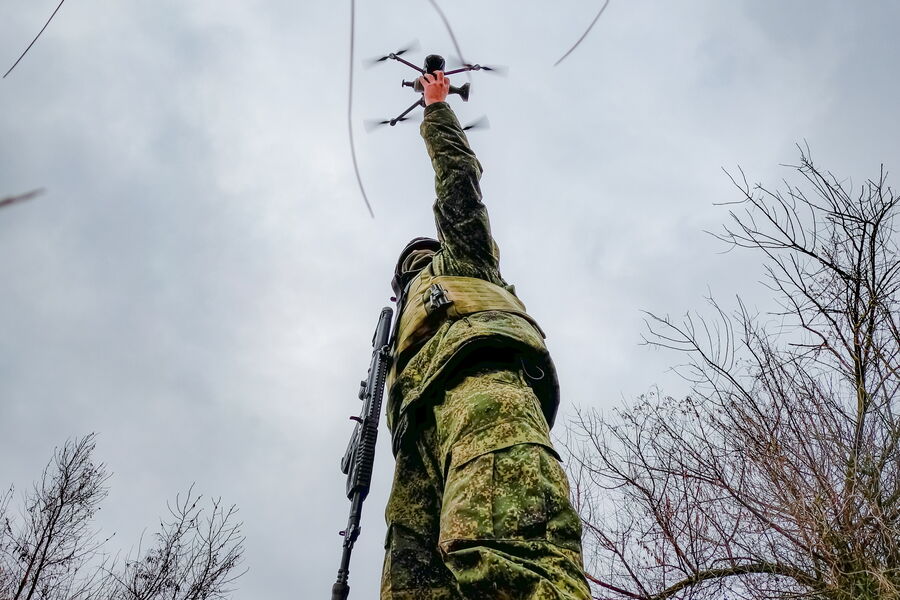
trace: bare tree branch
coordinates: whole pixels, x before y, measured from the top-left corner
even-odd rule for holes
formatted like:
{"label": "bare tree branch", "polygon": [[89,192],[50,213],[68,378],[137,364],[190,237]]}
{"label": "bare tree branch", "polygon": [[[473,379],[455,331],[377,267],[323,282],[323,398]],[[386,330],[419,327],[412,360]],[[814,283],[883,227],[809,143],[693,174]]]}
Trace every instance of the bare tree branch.
{"label": "bare tree branch", "polygon": [[0,598],[14,600],[192,600],[226,598],[243,571],[235,571],[241,562],[244,540],[234,506],[225,506],[217,499],[210,501],[205,509],[201,504],[201,497],[189,489],[183,499],[179,496],[169,508],[169,519],[161,523],[152,546],[143,552],[139,544],[136,559],[126,558],[121,567],[102,550],[109,538],[99,539],[91,522],[107,493],[108,472],[105,465],[93,462],[96,435],[91,434],[68,442],[56,451],[41,480],[26,497],[21,523],[8,515],[12,489],[0,497]]}
{"label": "bare tree branch", "polygon": [[758,250],[765,261],[766,284],[780,308],[761,319],[740,302],[732,315],[710,298],[714,319],[688,314],[681,321],[647,313],[646,343],[683,352],[687,360],[678,370],[693,386],[691,397],[670,399],[654,390],[611,416],[583,410],[571,424],[567,446],[583,521],[590,579],[602,598],[657,600],[716,597],[863,600],[900,597],[900,430],[896,410],[900,380],[900,253],[894,221],[900,201],[887,185],[885,171],[855,191],[814,165],[803,147],[800,164],[794,167],[802,182],[775,190],[749,185],[742,171],[731,179],[744,198],[730,212],[731,222],[718,237],[734,248]]}

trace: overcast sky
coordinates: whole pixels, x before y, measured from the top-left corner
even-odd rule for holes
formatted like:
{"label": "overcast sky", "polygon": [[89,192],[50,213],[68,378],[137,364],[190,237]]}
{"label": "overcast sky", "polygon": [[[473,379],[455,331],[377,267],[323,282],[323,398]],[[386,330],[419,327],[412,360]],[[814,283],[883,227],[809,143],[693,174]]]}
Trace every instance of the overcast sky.
{"label": "overcast sky", "polygon": [[[66,3],[34,48],[0,85],[0,196],[43,187],[44,196],[0,210],[0,484],[28,488],[58,445],[73,436],[99,432],[97,454],[114,473],[99,525],[117,533],[109,549],[128,551],[165,510],[165,502],[190,486],[239,506],[246,536],[246,573],[234,598],[300,599],[329,597],[349,507],[338,465],[349,435],[359,379],[365,375],[376,317],[390,296],[389,282],[398,250],[414,235],[433,235],[433,174],[415,123],[365,133],[363,120],[395,116],[415,99],[399,82],[414,73],[396,62],[362,71],[361,59],[387,53],[417,38],[425,53],[453,54],[452,42],[429,2],[358,3],[354,119],[359,166],[377,217],[370,219],[354,179],[346,126],[350,3],[245,0],[125,2],[82,0]],[[685,388],[667,369],[681,357],[641,346],[642,309],[676,316],[703,306],[709,292],[731,307],[735,293],[765,311],[759,257],[725,250],[707,234],[727,220],[727,208],[713,204],[740,198],[722,170],[742,167],[749,179],[776,186],[800,156],[794,144],[808,142],[817,164],[857,183],[900,165],[898,2],[613,0],[587,39],[559,68],[551,66],[581,34],[603,1],[491,3],[463,0],[442,3],[468,61],[510,66],[507,79],[475,72],[469,104],[450,98],[463,123],[487,114],[492,128],[469,135],[485,170],[482,185],[507,278],[544,328],[560,374],[564,407],[557,435],[573,406],[613,409],[657,384],[674,394]],[[394,464],[383,428],[372,487],[351,569],[352,598],[376,598],[385,528],[382,516]],[[0,5],[0,65],[5,72],[54,9],[57,0],[4,0]]]}

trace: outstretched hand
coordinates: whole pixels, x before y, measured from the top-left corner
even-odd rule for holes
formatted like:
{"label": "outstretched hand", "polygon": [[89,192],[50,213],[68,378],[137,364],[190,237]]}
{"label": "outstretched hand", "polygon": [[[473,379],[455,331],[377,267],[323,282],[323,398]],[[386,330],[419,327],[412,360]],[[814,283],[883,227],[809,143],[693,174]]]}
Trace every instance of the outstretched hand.
{"label": "outstretched hand", "polygon": [[450,89],[450,82],[449,78],[445,77],[443,71],[436,71],[433,75],[429,73],[424,74],[419,80],[423,88],[424,99],[426,106],[437,102],[441,102],[445,101]]}

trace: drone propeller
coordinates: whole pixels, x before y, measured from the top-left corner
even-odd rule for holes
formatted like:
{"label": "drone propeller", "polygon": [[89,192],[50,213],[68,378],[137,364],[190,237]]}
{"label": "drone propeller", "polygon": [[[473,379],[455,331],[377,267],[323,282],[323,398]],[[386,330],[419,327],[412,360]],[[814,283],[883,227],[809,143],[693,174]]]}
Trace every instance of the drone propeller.
{"label": "drone propeller", "polygon": [[487,65],[473,64],[469,63],[469,64],[462,65],[472,71],[486,71],[499,76],[506,76],[508,73],[508,67],[504,65]]}
{"label": "drone propeller", "polygon": [[483,116],[463,127],[463,131],[476,130],[482,130],[490,128],[490,123],[486,116]]}
{"label": "drone propeller", "polygon": [[[384,120],[374,119],[369,119],[364,121],[364,128],[368,133],[387,125],[393,126],[401,122],[408,121],[416,122],[421,120],[418,115],[411,117],[403,117],[395,119],[388,119]],[[484,130],[490,128],[490,122],[486,116],[483,116],[461,128],[465,131],[476,130]]]}
{"label": "drone propeller", "polygon": [[367,67],[371,67],[380,62],[384,62],[393,57],[400,56],[404,54],[418,50],[420,46],[418,40],[414,40],[409,43],[405,47],[394,52],[380,57],[371,58],[364,61]]}
{"label": "drone propeller", "polygon": [[393,126],[401,122],[408,121],[416,121],[417,119],[413,117],[402,117],[400,118],[383,120],[373,119],[364,120],[364,127],[367,132],[371,132],[384,126],[387,125]]}
{"label": "drone propeller", "polygon": [[484,70],[503,77],[507,76],[509,70],[508,66],[504,65],[475,65],[476,67],[480,66],[480,69],[473,69],[476,70]]}
{"label": "drone propeller", "polygon": [[453,59],[454,63],[460,64],[462,66],[446,71],[449,73],[472,71],[486,71],[496,75],[505,76],[508,74],[508,67],[504,65],[485,65],[473,63],[466,63],[460,58],[454,55]]}

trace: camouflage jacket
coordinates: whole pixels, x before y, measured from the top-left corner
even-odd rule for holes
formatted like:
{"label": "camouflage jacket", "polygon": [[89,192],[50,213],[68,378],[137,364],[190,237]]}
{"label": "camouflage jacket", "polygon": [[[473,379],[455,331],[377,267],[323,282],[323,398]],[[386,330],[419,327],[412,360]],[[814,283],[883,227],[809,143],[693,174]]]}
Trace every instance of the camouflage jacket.
{"label": "camouflage jacket", "polygon": [[[425,108],[421,132],[435,171],[436,200],[434,206],[436,226],[441,248],[434,256],[430,265],[417,275],[409,287],[414,288],[420,279],[436,276],[458,276],[480,278],[514,292],[503,279],[499,270],[499,251],[491,233],[487,210],[483,203],[479,183],[482,169],[455,115],[447,103],[439,102]],[[556,372],[540,331],[522,316],[500,311],[486,311],[443,322],[437,330],[412,356],[397,366],[389,381],[387,421],[396,441],[409,425],[405,416],[413,404],[442,390],[441,384],[472,357],[474,350],[495,350],[520,358],[544,375],[533,386],[540,399],[547,422],[552,426],[558,404],[559,393]]]}

